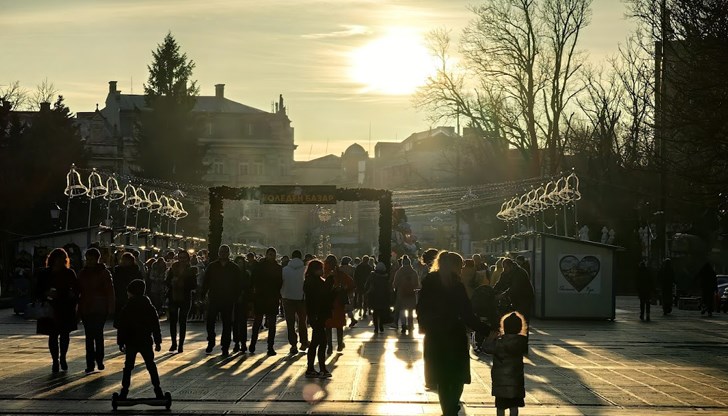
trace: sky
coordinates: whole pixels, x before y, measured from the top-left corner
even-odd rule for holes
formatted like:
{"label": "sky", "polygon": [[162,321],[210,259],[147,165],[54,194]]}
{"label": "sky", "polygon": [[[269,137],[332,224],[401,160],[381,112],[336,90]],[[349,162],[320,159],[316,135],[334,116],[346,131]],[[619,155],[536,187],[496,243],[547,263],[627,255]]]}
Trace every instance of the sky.
{"label": "sky", "polygon": [[[449,28],[456,37],[473,17],[467,6],[478,3],[471,0],[202,0],[124,0],[110,1],[82,0],[34,0],[30,1],[0,0],[0,56],[4,57],[0,70],[0,86],[16,81],[31,90],[45,79],[54,84],[72,111],[93,111],[97,102],[102,109],[110,80],[116,80],[122,93],[143,93],[143,84],[147,79],[151,53],[170,30],[184,51],[196,64],[193,76],[199,83],[201,95],[214,95],[214,84],[225,83],[225,97],[269,112],[279,93],[283,94],[295,132],[296,160],[307,160],[327,154],[339,154],[355,141],[371,151],[377,141],[400,141],[415,132],[430,128],[427,113],[414,109],[410,92],[429,72],[423,36],[434,28]],[[593,0],[592,24],[584,31],[581,46],[595,65],[601,65],[628,36],[632,28],[621,0]]]}

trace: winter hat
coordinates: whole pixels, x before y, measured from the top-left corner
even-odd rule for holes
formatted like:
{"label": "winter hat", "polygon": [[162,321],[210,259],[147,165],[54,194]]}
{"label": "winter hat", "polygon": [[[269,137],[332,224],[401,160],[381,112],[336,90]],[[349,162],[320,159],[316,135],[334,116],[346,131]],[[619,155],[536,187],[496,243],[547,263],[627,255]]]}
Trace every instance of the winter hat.
{"label": "winter hat", "polygon": [[518,334],[522,331],[523,327],[523,322],[520,316],[516,313],[512,313],[503,319],[503,332],[506,334]]}
{"label": "winter hat", "polygon": [[137,296],[143,296],[145,292],[146,286],[145,282],[140,279],[135,279],[128,284],[127,288],[127,292],[132,295]]}
{"label": "winter hat", "polygon": [[376,271],[379,272],[386,272],[386,265],[382,262],[378,262],[376,265]]}

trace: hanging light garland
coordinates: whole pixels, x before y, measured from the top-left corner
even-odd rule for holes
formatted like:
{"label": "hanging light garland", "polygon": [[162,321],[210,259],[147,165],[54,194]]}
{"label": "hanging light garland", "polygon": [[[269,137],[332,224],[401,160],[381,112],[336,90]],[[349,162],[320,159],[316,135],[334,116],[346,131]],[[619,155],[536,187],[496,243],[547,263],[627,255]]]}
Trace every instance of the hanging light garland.
{"label": "hanging light garland", "polygon": [[75,164],[72,164],[70,169],[66,176],[66,187],[63,193],[68,197],[66,215],[66,222],[65,229],[68,230],[69,222],[71,200],[76,197],[87,195],[88,189],[83,183],[80,175],[76,168]]}

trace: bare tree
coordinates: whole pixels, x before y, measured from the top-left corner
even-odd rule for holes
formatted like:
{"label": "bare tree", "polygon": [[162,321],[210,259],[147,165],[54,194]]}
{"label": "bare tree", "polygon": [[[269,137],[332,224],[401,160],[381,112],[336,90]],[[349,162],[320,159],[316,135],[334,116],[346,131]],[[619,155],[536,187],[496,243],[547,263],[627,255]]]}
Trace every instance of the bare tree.
{"label": "bare tree", "polygon": [[58,93],[58,91],[53,83],[49,82],[46,77],[41,83],[36,86],[36,89],[33,93],[31,100],[32,104],[38,109],[40,108],[40,104],[45,102],[50,103],[54,102]]}
{"label": "bare tree", "polygon": [[[463,58],[461,66],[453,67],[447,55],[452,43],[449,33],[441,30],[433,33],[433,50],[443,63],[437,72],[415,96],[415,106],[429,110],[435,120],[462,118],[496,149],[511,147],[519,150],[530,163],[531,174],[538,175],[545,171],[557,172],[566,143],[566,135],[561,134],[565,113],[579,90],[576,80],[583,61],[578,49],[580,32],[589,22],[591,0],[488,0],[482,5],[473,7],[474,19],[463,32],[459,45],[459,50]],[[546,166],[540,155],[543,148],[548,148]]]}
{"label": "bare tree", "polygon": [[6,85],[0,87],[0,102],[8,102],[11,110],[20,110],[25,109],[29,99],[29,94],[27,90],[21,86],[19,81],[16,80]]}

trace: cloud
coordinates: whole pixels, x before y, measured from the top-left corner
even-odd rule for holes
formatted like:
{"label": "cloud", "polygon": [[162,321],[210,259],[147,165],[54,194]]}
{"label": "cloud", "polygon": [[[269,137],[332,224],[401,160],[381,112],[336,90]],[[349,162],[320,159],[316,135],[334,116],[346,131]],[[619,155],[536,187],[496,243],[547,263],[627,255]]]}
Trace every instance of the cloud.
{"label": "cloud", "polygon": [[345,38],[370,34],[371,32],[366,26],[358,25],[339,25],[345,29],[343,30],[333,31],[329,32],[309,34],[302,35],[301,37],[307,39],[316,39],[339,38]]}

